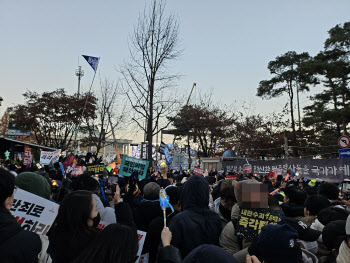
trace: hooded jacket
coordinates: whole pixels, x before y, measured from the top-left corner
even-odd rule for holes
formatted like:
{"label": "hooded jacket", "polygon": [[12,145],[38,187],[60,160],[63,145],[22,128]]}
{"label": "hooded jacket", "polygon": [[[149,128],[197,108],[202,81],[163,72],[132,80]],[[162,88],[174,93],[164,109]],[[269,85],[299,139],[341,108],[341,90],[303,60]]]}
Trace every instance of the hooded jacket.
{"label": "hooded jacket", "polygon": [[1,206],[0,211],[0,260],[1,262],[28,263],[37,262],[39,254],[41,250],[41,242],[40,237],[36,234],[22,229],[20,225],[7,209]]}
{"label": "hooded jacket", "polygon": [[149,200],[143,199],[140,204],[137,205],[133,212],[134,220],[136,224],[138,230],[141,230],[147,232],[149,226],[153,219],[163,215],[163,212],[160,206],[160,201],[158,200]]}
{"label": "hooded jacket", "polygon": [[173,218],[169,226],[172,233],[172,242],[171,244],[179,249],[182,256],[184,258],[195,248],[203,244],[208,244],[219,245],[219,239],[222,228],[221,220],[219,216],[208,208],[209,200],[209,185],[203,176],[193,175],[184,185],[181,197],[181,203],[182,211]]}

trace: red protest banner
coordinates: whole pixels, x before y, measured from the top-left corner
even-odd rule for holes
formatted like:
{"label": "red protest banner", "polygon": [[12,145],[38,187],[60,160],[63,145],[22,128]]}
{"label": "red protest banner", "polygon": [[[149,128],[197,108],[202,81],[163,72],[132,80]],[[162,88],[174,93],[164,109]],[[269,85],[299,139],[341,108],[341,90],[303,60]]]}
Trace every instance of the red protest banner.
{"label": "red protest banner", "polygon": [[25,145],[24,148],[23,160],[23,164],[27,166],[30,166],[32,159],[31,152],[31,148],[29,146]]}

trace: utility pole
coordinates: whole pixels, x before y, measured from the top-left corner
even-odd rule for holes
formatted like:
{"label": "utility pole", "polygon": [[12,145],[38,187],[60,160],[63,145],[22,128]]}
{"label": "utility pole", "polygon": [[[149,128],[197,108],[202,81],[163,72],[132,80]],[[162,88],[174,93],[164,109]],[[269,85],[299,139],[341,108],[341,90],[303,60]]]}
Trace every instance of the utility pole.
{"label": "utility pole", "polygon": [[[75,73],[75,74],[78,78],[78,92],[77,97],[79,100],[80,96],[80,83],[81,79],[84,75],[84,71],[81,68],[81,66],[78,66],[78,68]],[[76,125],[74,139],[74,153],[76,156],[77,152],[78,145],[77,140],[77,134],[79,125]]]}

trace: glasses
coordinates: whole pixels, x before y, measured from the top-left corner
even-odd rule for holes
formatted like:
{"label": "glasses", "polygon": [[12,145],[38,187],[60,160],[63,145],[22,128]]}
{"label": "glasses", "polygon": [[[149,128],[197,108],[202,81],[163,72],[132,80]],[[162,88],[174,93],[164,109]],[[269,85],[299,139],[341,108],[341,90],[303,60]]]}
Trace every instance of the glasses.
{"label": "glasses", "polygon": [[13,194],[15,194],[18,188],[16,185],[14,188],[14,190]]}

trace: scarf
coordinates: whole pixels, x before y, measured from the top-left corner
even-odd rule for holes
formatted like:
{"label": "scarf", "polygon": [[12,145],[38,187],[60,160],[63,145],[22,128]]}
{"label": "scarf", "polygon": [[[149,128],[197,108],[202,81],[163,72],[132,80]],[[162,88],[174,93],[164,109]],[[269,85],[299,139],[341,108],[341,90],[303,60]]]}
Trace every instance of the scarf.
{"label": "scarf", "polygon": [[336,262],[339,263],[348,263],[350,258],[350,249],[346,243],[346,241],[343,241],[340,247],[338,257],[337,255]]}

